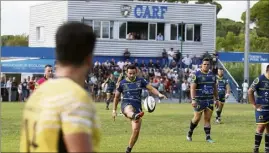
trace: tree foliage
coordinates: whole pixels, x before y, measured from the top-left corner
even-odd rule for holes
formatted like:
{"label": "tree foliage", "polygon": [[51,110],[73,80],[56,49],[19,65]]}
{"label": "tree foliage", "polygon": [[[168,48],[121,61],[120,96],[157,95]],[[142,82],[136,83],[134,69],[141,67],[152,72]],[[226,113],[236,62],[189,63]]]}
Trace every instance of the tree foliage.
{"label": "tree foliage", "polygon": [[28,46],[28,36],[24,34],[20,35],[7,35],[1,36],[2,40],[2,46]]}
{"label": "tree foliage", "polygon": [[[261,0],[255,4],[250,10],[250,21],[256,25],[256,29],[255,27],[258,36],[262,37],[266,37],[269,38],[269,1],[267,0]],[[245,21],[246,13],[245,11],[241,16],[241,20],[244,22]]]}

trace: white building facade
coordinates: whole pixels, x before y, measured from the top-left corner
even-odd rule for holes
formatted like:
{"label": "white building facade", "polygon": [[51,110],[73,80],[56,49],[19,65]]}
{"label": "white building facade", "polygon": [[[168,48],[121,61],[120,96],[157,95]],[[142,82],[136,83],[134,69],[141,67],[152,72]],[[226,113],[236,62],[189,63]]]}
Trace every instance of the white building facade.
{"label": "white building facade", "polygon": [[[160,57],[163,49],[167,49],[174,48],[174,50],[181,50],[181,40],[183,41],[182,49],[182,53],[196,55],[202,54],[207,51],[211,53],[215,51],[216,35],[216,5],[189,4],[169,3],[141,2],[127,1],[108,1],[104,2],[92,1],[57,1],[49,3],[33,6],[30,11],[30,22],[29,47],[55,47],[55,34],[58,27],[63,23],[67,21],[78,21],[83,22],[92,26],[98,38],[95,53],[96,56],[121,56],[126,48],[130,51],[132,56],[139,57]],[[134,39],[130,39],[128,34],[132,34]]]}

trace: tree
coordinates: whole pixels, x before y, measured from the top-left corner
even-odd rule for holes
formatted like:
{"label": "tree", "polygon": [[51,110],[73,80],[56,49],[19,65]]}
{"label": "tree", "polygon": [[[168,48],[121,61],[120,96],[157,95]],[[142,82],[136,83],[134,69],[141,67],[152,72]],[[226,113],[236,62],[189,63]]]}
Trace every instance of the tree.
{"label": "tree", "polygon": [[[269,38],[269,12],[268,14],[269,8],[269,1],[267,0],[261,0],[255,4],[250,10],[250,20],[252,24],[253,22],[256,26],[257,35],[261,37],[265,37]],[[246,12],[243,12],[241,16],[241,19],[244,23],[245,21]]]}
{"label": "tree", "polygon": [[221,11],[222,7],[223,6],[215,1],[211,0],[199,0],[195,3],[198,4],[205,4],[209,3],[213,5],[216,5],[217,8],[216,13],[217,14]]}
{"label": "tree", "polygon": [[241,22],[236,22],[232,20],[225,18],[218,18],[217,21],[217,28],[216,26],[217,32],[217,36],[224,37],[226,36],[228,32],[233,32],[237,37],[244,29],[244,24]]}
{"label": "tree", "polygon": [[28,46],[28,36],[24,34],[20,35],[7,35],[1,36],[2,38],[2,46]]}

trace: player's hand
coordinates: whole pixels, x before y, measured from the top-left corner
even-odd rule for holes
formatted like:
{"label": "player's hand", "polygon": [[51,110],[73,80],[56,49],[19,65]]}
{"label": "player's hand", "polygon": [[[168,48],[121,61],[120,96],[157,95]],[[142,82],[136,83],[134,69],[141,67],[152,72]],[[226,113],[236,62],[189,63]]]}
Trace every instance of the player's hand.
{"label": "player's hand", "polygon": [[253,105],[254,109],[256,109],[257,110],[262,108],[263,107],[259,104],[255,104]]}
{"label": "player's hand", "polygon": [[163,98],[166,99],[168,98],[164,95],[160,93],[158,96],[159,98]]}
{"label": "player's hand", "polygon": [[226,94],[225,97],[225,99],[228,99],[229,98],[229,94]]}
{"label": "player's hand", "polygon": [[214,104],[215,102],[215,107],[218,108],[220,103],[219,100],[215,100]]}
{"label": "player's hand", "polygon": [[113,120],[115,121],[116,115],[117,117],[117,112],[114,110],[113,109],[112,116]]}
{"label": "player's hand", "polygon": [[192,101],[191,103],[194,108],[195,106],[196,108],[197,104],[196,100],[192,100]]}

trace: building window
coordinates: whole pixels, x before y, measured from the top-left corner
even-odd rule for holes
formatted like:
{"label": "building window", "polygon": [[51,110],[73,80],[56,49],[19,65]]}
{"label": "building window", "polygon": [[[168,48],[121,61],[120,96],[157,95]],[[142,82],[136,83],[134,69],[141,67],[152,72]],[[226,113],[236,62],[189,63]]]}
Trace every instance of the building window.
{"label": "building window", "polygon": [[110,31],[109,33],[110,27],[110,22],[108,21],[102,21],[102,38],[109,38],[109,37]]}
{"label": "building window", "polygon": [[180,23],[179,25],[178,23],[178,40],[180,41],[182,41],[180,40],[185,41],[185,24]]}
{"label": "building window", "polygon": [[148,29],[149,35],[148,33],[149,37],[149,40],[156,40],[157,30],[156,26],[158,25],[154,23],[149,23],[149,31]]}
{"label": "building window", "polygon": [[186,38],[186,41],[194,41],[194,25],[192,24],[186,24],[186,28],[185,31],[186,29],[185,33],[186,37],[185,35]]}
{"label": "building window", "polygon": [[114,25],[114,21],[110,21],[110,39],[113,39],[114,37],[114,27],[113,29]]}
{"label": "building window", "polygon": [[179,40],[177,39],[178,29],[178,25],[176,24],[171,24],[171,29],[170,33],[171,31],[170,39],[173,40]]}
{"label": "building window", "polygon": [[84,18],[83,23],[92,27],[93,29],[93,20],[85,20]]}
{"label": "building window", "polygon": [[194,41],[200,42],[201,40],[201,25],[194,25]]}
{"label": "building window", "polygon": [[100,38],[101,34],[100,36],[101,30],[101,21],[94,21],[94,33],[95,33],[97,38]]}
{"label": "building window", "polygon": [[[149,36],[149,23],[145,22],[128,22],[127,27],[127,39],[130,40],[148,40]],[[156,27],[155,26],[155,32],[156,31]],[[154,28],[153,26],[152,28]],[[155,33],[156,36],[156,32]]]}
{"label": "building window", "polygon": [[44,41],[44,27],[42,26],[40,27],[36,27],[36,37],[38,41]]}
{"label": "building window", "polygon": [[125,22],[120,22],[119,25],[119,38],[122,39],[126,39],[127,31],[127,23]]}

